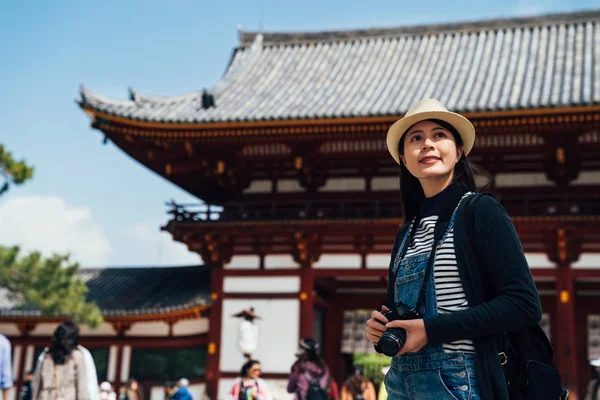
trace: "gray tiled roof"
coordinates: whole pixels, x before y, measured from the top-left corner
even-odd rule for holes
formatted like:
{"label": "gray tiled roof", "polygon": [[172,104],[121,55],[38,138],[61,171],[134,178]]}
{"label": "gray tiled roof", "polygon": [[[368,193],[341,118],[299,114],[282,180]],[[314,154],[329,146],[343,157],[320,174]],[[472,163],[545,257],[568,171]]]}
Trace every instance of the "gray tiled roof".
{"label": "gray tiled roof", "polygon": [[244,34],[225,74],[210,91],[214,95],[216,107],[202,109],[201,92],[179,96],[159,98],[131,93],[131,100],[122,101],[109,99],[82,89],[80,104],[110,114],[136,120],[174,123],[272,120],[397,115],[403,114],[418,100],[430,97],[436,98],[453,110],[460,112],[578,106],[600,104],[600,11],[593,12],[456,24],[341,32]]}
{"label": "gray tiled roof", "polygon": [[[88,287],[87,300],[95,302],[100,308],[104,316],[140,315],[151,314],[162,314],[211,303],[210,294],[210,268],[205,266],[187,267],[124,268],[88,269],[81,269],[79,274]],[[31,307],[15,307],[14,303],[9,300],[5,289],[0,288],[0,318],[9,316],[28,317],[41,316],[39,310]]]}

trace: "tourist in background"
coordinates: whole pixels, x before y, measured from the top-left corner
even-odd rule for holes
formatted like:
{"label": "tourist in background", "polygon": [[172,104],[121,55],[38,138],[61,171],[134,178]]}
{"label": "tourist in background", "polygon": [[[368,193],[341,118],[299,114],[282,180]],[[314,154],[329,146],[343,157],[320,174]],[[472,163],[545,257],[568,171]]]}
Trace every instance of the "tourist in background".
{"label": "tourist in background", "polygon": [[268,389],[265,381],[260,378],[261,368],[259,361],[255,360],[248,360],[242,367],[240,373],[240,377],[234,384],[228,393],[227,400],[268,400]]}
{"label": "tourist in background", "polygon": [[134,378],[130,378],[125,389],[120,393],[119,400],[143,400],[143,392],[140,390],[138,381]]}
{"label": "tourist in background", "polygon": [[321,393],[315,393],[311,393],[311,397],[319,397],[323,400],[326,400],[331,397],[331,378],[328,366],[318,352],[320,344],[311,338],[300,339],[300,350],[296,357],[298,357],[291,369],[287,389],[288,393],[294,393],[297,400],[306,400],[309,390],[318,392],[320,388]]}
{"label": "tourist in background", "polygon": [[343,384],[341,392],[341,400],[376,400],[376,392],[373,384],[364,377],[362,369],[356,366],[354,375],[348,378]]}
{"label": "tourist in background", "polygon": [[19,396],[19,400],[31,400],[32,398],[32,390],[31,385],[32,383],[34,370],[29,370],[26,375],[24,382],[21,388]]}
{"label": "tourist in background", "polygon": [[32,400],[89,400],[89,394],[84,355],[77,347],[79,342],[79,329],[75,323],[68,321],[59,325],[54,332],[51,345],[43,353],[42,357],[35,370],[32,383]]}
{"label": "tourist in background", "polygon": [[108,382],[106,381],[101,383],[99,387],[100,391],[99,392],[99,396],[100,400],[116,400],[116,394],[112,389],[112,385]]}
{"label": "tourist in background", "polygon": [[2,389],[3,397],[4,400],[8,400],[8,397],[10,390],[13,386],[12,371],[11,344],[7,337],[1,334],[0,335],[0,389]]}

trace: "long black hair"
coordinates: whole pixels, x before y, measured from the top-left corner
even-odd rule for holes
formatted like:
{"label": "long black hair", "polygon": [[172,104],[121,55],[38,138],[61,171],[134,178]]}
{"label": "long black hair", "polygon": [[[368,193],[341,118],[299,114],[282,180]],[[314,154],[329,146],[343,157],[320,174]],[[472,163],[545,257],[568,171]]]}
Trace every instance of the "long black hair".
{"label": "long black hair", "polygon": [[243,365],[240,372],[240,376],[243,378],[249,377],[248,376],[248,371],[255,365],[261,363],[257,360],[252,360],[252,359],[243,364]]}
{"label": "long black hair", "polygon": [[73,321],[65,321],[58,326],[54,332],[51,344],[48,351],[56,365],[63,365],[67,356],[79,345],[79,328]]}
{"label": "long black hair", "polygon": [[[400,165],[400,185],[401,199],[405,223],[408,222],[418,215],[419,211],[419,206],[425,197],[422,186],[418,178],[412,175],[401,160]],[[487,187],[490,182],[490,176],[485,170],[471,163],[463,151],[463,153],[454,168],[454,173],[452,183],[471,191],[477,191],[475,177],[481,177],[482,183],[480,189]],[[437,124],[452,134],[455,140],[457,149],[463,146],[463,141],[457,130],[450,124],[444,121],[436,119],[427,119]],[[398,150],[400,156],[404,155],[404,144],[406,132],[402,135],[398,145]]]}

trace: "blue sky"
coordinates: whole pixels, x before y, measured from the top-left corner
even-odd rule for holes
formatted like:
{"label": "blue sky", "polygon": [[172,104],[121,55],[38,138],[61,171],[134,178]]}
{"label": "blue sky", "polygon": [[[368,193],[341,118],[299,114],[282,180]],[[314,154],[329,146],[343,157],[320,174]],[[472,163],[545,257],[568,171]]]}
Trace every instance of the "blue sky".
{"label": "blue sky", "polygon": [[251,31],[299,31],[381,27],[496,18],[600,8],[600,1],[506,1],[502,2],[433,0],[425,2],[389,1],[302,1],[290,2],[270,0],[236,1],[147,0],[143,1],[40,1],[34,2],[4,1],[0,8],[0,139],[16,156],[24,158],[36,168],[35,178],[24,186],[14,188],[0,199],[0,245],[20,244],[26,249],[40,249],[45,253],[70,251],[84,266],[167,265],[201,263],[199,258],[158,230],[167,220],[165,201],[193,202],[197,200],[143,167],[111,144],[103,145],[100,132],[89,129],[89,120],[75,103],[80,84],[109,97],[126,98],[128,86],[148,95],[175,95],[213,86],[223,73],[232,51],[237,44],[237,25]]}

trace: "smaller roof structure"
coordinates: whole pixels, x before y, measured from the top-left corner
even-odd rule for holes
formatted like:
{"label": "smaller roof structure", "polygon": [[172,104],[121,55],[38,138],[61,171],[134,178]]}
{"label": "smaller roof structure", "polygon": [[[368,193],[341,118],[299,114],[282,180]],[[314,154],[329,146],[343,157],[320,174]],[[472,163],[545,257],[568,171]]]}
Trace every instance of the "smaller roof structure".
{"label": "smaller roof structure", "polygon": [[[88,286],[87,300],[95,302],[101,310],[104,317],[136,316],[167,314],[210,304],[210,266],[186,266],[184,267],[90,268],[80,270],[79,275]],[[0,318],[15,317],[41,317],[41,312],[33,307],[18,307],[8,298],[6,289],[0,287]]]}

